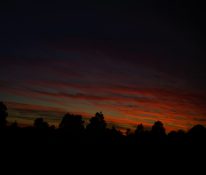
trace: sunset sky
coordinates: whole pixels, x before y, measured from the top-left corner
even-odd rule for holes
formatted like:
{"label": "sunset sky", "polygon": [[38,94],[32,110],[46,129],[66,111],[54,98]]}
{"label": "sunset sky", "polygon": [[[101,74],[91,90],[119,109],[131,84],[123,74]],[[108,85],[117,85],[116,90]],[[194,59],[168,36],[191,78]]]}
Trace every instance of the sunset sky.
{"label": "sunset sky", "polygon": [[172,2],[164,1],[157,2],[147,1],[137,4],[117,4],[113,3],[93,4],[45,3],[33,1],[19,1],[15,4],[1,3],[0,13],[0,100],[6,103],[9,109],[9,120],[18,122],[22,124],[32,124],[33,119],[37,117],[44,117],[50,124],[57,124],[66,112],[82,114],[86,118],[93,116],[96,112],[100,111],[104,113],[106,121],[120,127],[133,128],[139,123],[151,126],[155,121],[160,120],[164,123],[167,130],[175,129],[187,129],[196,124],[206,125],[206,74],[205,67],[206,49],[203,22],[203,12],[199,5],[185,1]]}

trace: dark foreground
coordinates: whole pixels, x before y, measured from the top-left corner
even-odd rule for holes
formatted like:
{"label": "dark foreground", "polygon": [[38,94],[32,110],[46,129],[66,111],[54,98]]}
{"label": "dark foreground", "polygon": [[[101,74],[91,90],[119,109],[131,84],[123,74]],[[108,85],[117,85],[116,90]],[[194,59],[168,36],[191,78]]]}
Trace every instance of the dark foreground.
{"label": "dark foreground", "polygon": [[165,137],[157,138],[151,136],[149,140],[139,139],[136,135],[124,136],[115,138],[106,136],[101,134],[83,135],[75,135],[59,130],[42,130],[31,128],[18,128],[14,129],[9,129],[1,130],[0,139],[1,137],[1,172],[14,173],[38,174],[45,173],[71,174],[88,173],[99,174],[100,172],[106,174],[115,174],[120,172],[129,173],[141,174],[143,172],[152,171],[158,173],[162,173],[171,172],[175,173],[181,169],[185,171],[196,171],[196,172],[204,170],[205,165],[206,145],[203,138],[193,138],[189,136],[182,140],[172,140],[167,134]]}
{"label": "dark foreground", "polygon": [[196,125],[186,132],[181,130],[167,133],[162,122],[159,121],[155,122],[150,131],[144,129],[142,124],[138,125],[134,133],[128,130],[126,134],[123,134],[115,128],[108,128],[106,122],[102,113],[98,113],[90,119],[89,125],[85,126],[81,116],[66,114],[63,118],[58,128],[51,126],[41,118],[35,120],[33,127],[22,128],[16,123],[8,125],[6,120],[7,114],[7,107],[0,102],[0,174],[17,174],[21,173],[32,174],[30,173],[39,174],[43,173],[45,174],[58,172],[54,174],[77,174],[81,173],[88,174],[116,174],[120,173],[129,174],[138,174],[145,173],[149,171],[153,173],[162,173],[167,174],[172,172],[176,174],[181,169],[190,173],[193,169],[197,175],[199,171],[205,171],[206,133],[206,128],[201,125]]}

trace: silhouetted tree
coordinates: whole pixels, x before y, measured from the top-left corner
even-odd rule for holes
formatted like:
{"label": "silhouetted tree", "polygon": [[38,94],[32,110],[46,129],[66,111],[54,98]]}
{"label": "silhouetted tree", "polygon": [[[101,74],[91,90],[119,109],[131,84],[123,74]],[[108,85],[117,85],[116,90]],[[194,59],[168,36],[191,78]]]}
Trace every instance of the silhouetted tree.
{"label": "silhouetted tree", "polygon": [[139,124],[136,129],[135,131],[135,135],[138,136],[143,135],[144,132],[144,128],[143,124]]}
{"label": "silhouetted tree", "polygon": [[82,132],[84,129],[84,123],[83,119],[81,115],[75,115],[67,113],[63,118],[59,126],[60,129],[66,130],[73,133]]}
{"label": "silhouetted tree", "polygon": [[197,125],[193,127],[188,131],[188,134],[190,142],[197,143],[203,143],[203,141],[206,145],[206,128],[204,126],[200,125]]}
{"label": "silhouetted tree", "polygon": [[157,123],[156,121],[152,127],[151,134],[154,140],[153,141],[161,142],[162,140],[162,143],[166,136],[166,131],[162,122],[161,121],[157,121]]}
{"label": "silhouetted tree", "polygon": [[136,129],[135,132],[135,138],[138,144],[144,144],[145,140],[144,142],[145,136],[145,130],[143,124],[139,124]]}
{"label": "silhouetted tree", "polygon": [[107,135],[106,128],[107,125],[104,119],[104,115],[100,112],[101,113],[96,113],[96,115],[90,119],[90,121],[88,125],[87,126],[87,130],[86,130],[88,141],[93,143],[104,143],[106,142],[106,138],[109,138],[105,135]]}
{"label": "silhouetted tree", "polygon": [[152,133],[155,135],[165,135],[166,131],[165,133],[165,129],[163,123],[161,121],[157,121],[157,123],[156,121],[152,127]]}
{"label": "silhouetted tree", "polygon": [[94,118],[93,116],[90,120],[90,122],[87,126],[87,130],[95,132],[104,132],[106,129],[107,124],[106,123],[104,119],[104,114],[103,116],[102,112],[98,113],[97,112]]}
{"label": "silhouetted tree", "polygon": [[0,102],[0,128],[5,127],[7,122],[6,117],[7,119],[8,113],[7,112],[7,108],[5,104],[2,102]]}
{"label": "silhouetted tree", "polygon": [[196,136],[198,136],[205,132],[206,128],[202,125],[196,125],[189,130],[189,134]]}
{"label": "silhouetted tree", "polygon": [[37,129],[48,129],[49,125],[47,122],[45,122],[43,118],[39,118],[35,119],[34,123],[34,127]]}

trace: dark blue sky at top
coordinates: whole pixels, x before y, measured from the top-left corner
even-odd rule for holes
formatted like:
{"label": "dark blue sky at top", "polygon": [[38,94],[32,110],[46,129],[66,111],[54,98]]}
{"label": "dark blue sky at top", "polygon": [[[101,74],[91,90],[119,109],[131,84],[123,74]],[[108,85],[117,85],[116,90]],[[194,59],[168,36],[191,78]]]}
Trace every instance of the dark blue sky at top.
{"label": "dark blue sky at top", "polygon": [[166,1],[154,2],[150,1],[146,1],[133,4],[115,3],[82,3],[54,2],[19,1],[15,3],[2,3],[1,10],[1,57],[11,57],[28,59],[32,57],[37,58],[50,58],[56,54],[51,52],[51,47],[69,47],[75,45],[75,48],[89,46],[83,49],[99,49],[105,52],[113,52],[109,54],[116,54],[126,60],[125,56],[131,55],[135,56],[141,54],[148,54],[149,60],[143,61],[159,65],[163,64],[168,69],[167,62],[169,67],[184,66],[186,68],[192,65],[196,70],[195,65],[199,69],[204,61],[205,52],[204,54],[203,18],[203,13],[199,7],[202,6],[189,1],[176,1],[172,2]]}
{"label": "dark blue sky at top", "polygon": [[[150,66],[160,71],[191,81],[191,86],[205,87],[205,73],[204,69],[205,65],[204,24],[203,26],[204,12],[200,4],[188,1],[158,1],[160,2],[144,1],[132,4],[126,3],[107,2],[101,3],[87,3],[83,2],[70,3],[66,1],[51,2],[21,1],[17,1],[13,3],[7,2],[1,2],[0,55],[1,59],[12,60],[17,59],[27,61],[33,59],[37,60],[52,59],[63,59],[67,60],[71,58],[84,61],[86,57],[82,57],[74,51],[95,55],[97,51],[106,55],[109,55],[117,64],[120,59],[137,65],[142,64],[147,67]],[[59,50],[67,50],[68,48],[71,53],[59,52]],[[100,62],[105,58],[97,58]]]}

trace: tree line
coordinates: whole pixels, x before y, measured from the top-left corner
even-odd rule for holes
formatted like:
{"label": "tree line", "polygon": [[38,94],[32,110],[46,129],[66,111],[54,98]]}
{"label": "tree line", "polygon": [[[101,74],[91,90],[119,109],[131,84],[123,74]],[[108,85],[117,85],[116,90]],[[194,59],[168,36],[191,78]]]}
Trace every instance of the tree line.
{"label": "tree line", "polygon": [[141,145],[188,145],[197,144],[206,145],[206,128],[202,125],[198,125],[194,126],[187,131],[180,130],[167,133],[163,123],[160,121],[155,122],[150,130],[145,129],[144,125],[142,124],[137,125],[136,129],[133,133],[128,130],[125,135],[120,131],[114,127],[109,128],[105,119],[103,113],[99,112],[95,114],[95,116],[91,118],[86,126],[82,116],[67,113],[62,119],[57,129],[55,126],[51,126],[42,118],[38,118],[34,120],[33,126],[27,127],[19,127],[16,121],[9,125],[7,121],[8,114],[6,105],[0,101],[0,138],[3,143],[8,144],[31,144],[42,145],[46,144],[55,145],[61,145],[84,144],[118,144]]}

